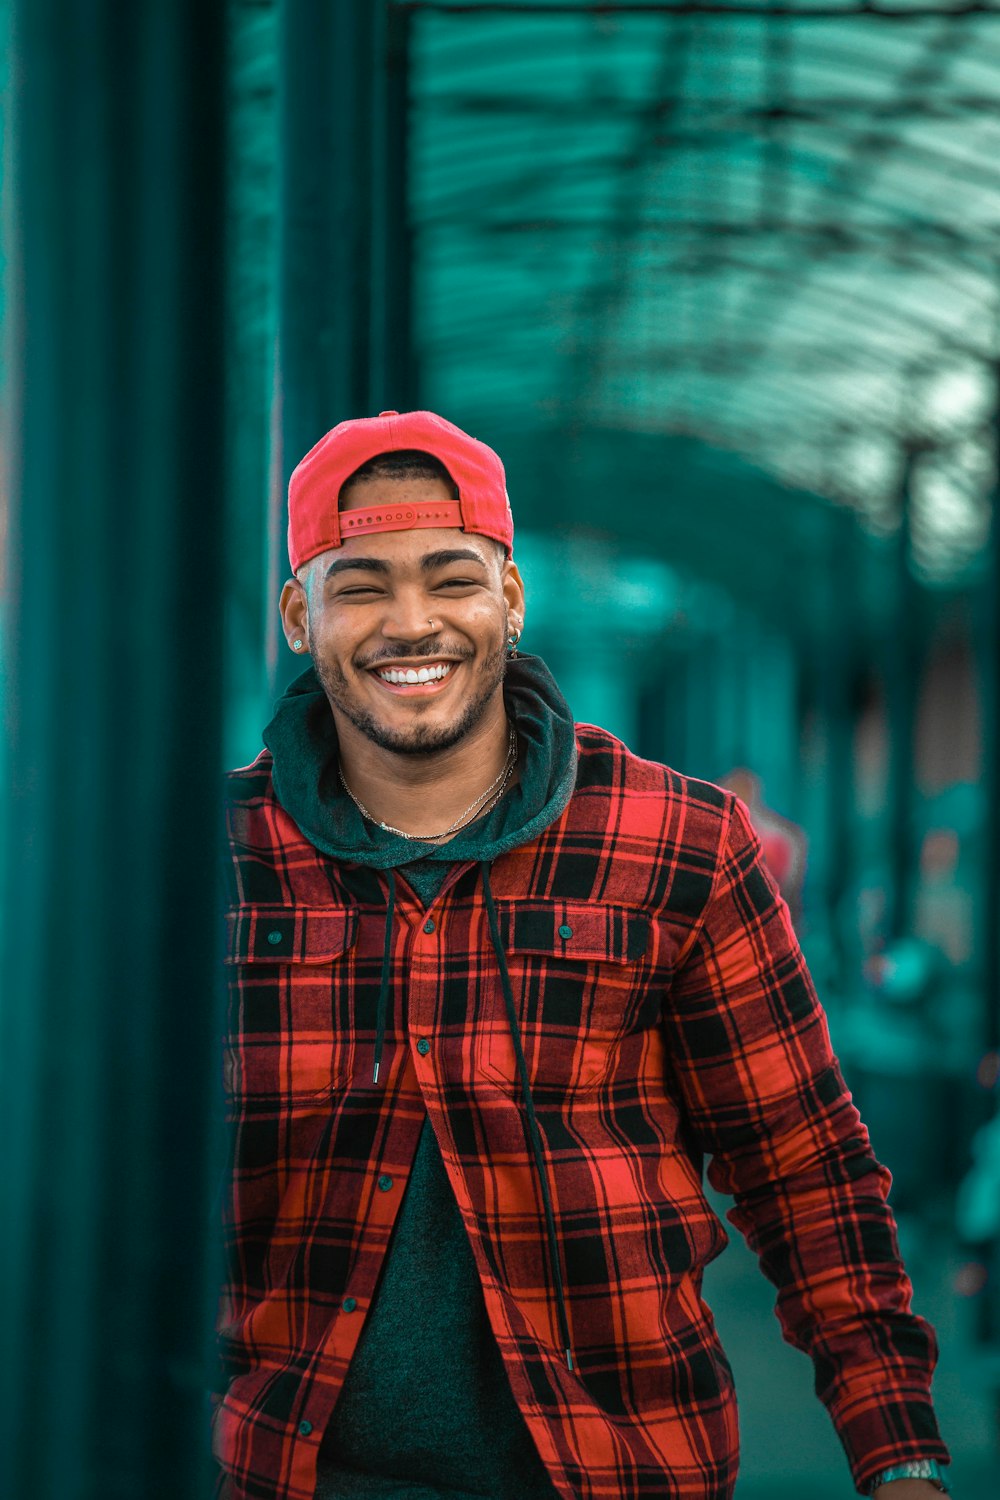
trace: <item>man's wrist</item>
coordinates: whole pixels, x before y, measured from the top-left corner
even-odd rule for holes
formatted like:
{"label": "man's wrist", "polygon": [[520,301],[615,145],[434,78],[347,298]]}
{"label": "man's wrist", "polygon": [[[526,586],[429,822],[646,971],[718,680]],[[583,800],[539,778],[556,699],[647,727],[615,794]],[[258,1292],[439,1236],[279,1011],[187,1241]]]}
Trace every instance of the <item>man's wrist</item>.
{"label": "man's wrist", "polygon": [[866,1494],[874,1496],[882,1486],[905,1480],[921,1482],[932,1487],[937,1491],[948,1493],[943,1470],[936,1460],[921,1459],[906,1461],[892,1466],[876,1474],[866,1485]]}

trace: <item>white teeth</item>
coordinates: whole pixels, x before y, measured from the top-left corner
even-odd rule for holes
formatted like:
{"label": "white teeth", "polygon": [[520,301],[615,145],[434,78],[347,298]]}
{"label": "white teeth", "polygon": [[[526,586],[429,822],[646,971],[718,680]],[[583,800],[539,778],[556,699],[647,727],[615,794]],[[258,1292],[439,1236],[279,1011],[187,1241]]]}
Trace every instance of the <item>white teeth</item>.
{"label": "white teeth", "polygon": [[434,681],[439,681],[448,675],[451,669],[451,664],[438,664],[433,666],[419,669],[410,668],[406,669],[398,669],[394,668],[380,669],[378,675],[385,681],[392,684],[421,684]]}

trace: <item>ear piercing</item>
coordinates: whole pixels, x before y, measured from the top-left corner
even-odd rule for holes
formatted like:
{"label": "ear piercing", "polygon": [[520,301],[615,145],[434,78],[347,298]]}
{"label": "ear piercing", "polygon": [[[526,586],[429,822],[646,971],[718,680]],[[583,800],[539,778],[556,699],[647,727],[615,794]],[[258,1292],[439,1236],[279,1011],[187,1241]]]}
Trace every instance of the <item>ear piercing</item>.
{"label": "ear piercing", "polygon": [[521,631],[515,628],[508,637],[506,644],[507,652],[509,657],[515,657],[517,653],[516,648],[521,636]]}
{"label": "ear piercing", "polygon": [[292,643],[294,651],[300,651],[303,647],[304,643],[302,639],[297,639]]}

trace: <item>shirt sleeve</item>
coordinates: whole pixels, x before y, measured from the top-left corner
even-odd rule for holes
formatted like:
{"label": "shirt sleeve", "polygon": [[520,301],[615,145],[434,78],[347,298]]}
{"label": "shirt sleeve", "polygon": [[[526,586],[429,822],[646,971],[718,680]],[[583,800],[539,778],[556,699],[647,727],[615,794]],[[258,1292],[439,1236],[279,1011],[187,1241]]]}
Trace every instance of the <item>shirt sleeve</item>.
{"label": "shirt sleeve", "polygon": [[950,1462],[931,1405],[930,1383],[938,1352],[933,1328],[911,1311],[912,1286],[900,1259],[895,1223],[886,1199],[892,1177],[877,1159],[832,1050],[827,1023],[789,919],[788,910],[762,860],[761,846],[742,804],[733,797],[711,897],[677,973],[663,1013],[674,1069],[694,1136],[711,1159],[707,1175],[714,1188],[736,1199],[726,1218],[742,1233],[777,1291],[776,1310],[785,1339],[813,1359],[816,1393],[828,1408],[860,1491],[879,1470],[919,1457]]}

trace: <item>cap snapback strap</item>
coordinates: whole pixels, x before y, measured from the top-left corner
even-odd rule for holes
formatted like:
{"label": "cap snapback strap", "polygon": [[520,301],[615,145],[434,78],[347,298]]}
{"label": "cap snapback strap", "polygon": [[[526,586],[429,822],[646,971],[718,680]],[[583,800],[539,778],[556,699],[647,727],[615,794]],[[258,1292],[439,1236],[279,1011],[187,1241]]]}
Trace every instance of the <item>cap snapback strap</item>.
{"label": "cap snapback strap", "polygon": [[342,541],[359,534],[423,528],[463,528],[462,506],[456,501],[442,501],[415,505],[396,504],[343,511],[338,515]]}

